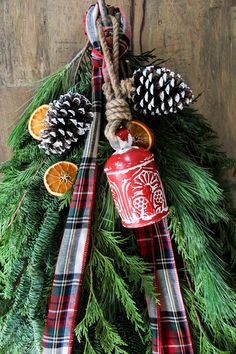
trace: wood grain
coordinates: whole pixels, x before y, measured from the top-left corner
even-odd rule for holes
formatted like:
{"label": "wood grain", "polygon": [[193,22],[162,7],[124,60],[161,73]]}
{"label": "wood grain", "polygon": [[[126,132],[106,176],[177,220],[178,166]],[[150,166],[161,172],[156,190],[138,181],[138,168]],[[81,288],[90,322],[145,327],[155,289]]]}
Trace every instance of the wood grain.
{"label": "wood grain", "polygon": [[[185,0],[110,0],[109,4],[122,6],[131,25],[131,31],[133,36],[132,45],[135,52],[156,48],[156,52],[159,58],[170,59],[166,65],[183,75],[196,94],[203,92],[202,96],[197,103],[197,107],[209,120],[218,133],[225,150],[232,156],[236,158],[236,115],[235,111],[236,71],[236,0],[197,0],[193,1]],[[0,0],[0,106],[1,110],[0,153],[0,160],[6,159],[10,153],[6,146],[6,140],[12,125],[16,122],[20,112],[19,108],[30,96],[29,85],[53,71],[70,60],[73,56],[84,44],[86,40],[83,31],[82,19],[85,12],[91,3],[87,0],[40,0]]]}

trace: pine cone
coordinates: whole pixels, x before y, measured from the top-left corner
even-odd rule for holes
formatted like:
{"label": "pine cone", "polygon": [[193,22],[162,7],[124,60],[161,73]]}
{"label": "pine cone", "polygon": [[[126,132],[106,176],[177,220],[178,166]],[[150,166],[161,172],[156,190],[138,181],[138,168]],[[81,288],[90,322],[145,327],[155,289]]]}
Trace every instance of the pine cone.
{"label": "pine cone", "polygon": [[138,111],[143,114],[159,115],[171,113],[176,113],[178,109],[182,110],[184,106],[188,106],[192,101],[193,97],[192,92],[188,86],[186,85],[181,76],[168,69],[155,66],[149,66],[144,69],[139,69],[135,71],[133,76],[135,89],[132,99],[134,110]]}
{"label": "pine cone", "polygon": [[39,147],[45,150],[46,154],[61,154],[72,147],[73,144],[77,142],[80,136],[85,134],[90,128],[93,116],[92,109],[92,105],[86,97],[77,93],[69,92],[66,94],[60,96],[59,100],[55,100],[49,104],[49,109],[46,116],[46,122],[45,122],[47,129],[41,131],[42,137]]}

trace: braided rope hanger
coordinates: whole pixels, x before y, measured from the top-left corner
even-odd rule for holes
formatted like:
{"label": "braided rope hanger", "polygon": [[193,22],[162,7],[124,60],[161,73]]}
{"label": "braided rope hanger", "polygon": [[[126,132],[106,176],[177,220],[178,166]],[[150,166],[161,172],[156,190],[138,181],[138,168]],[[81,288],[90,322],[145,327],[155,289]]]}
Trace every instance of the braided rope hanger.
{"label": "braided rope hanger", "polygon": [[111,21],[113,29],[113,41],[112,58],[108,46],[102,24],[101,19],[97,19],[97,26],[98,36],[103,53],[103,55],[110,81],[103,84],[103,91],[107,101],[106,106],[106,115],[108,122],[105,128],[104,134],[111,144],[116,138],[115,134],[118,128],[122,126],[126,126],[132,119],[130,108],[126,98],[129,97],[133,89],[133,79],[119,80],[119,61],[120,57],[119,52],[119,36],[120,28],[119,13],[115,16],[108,16]]}

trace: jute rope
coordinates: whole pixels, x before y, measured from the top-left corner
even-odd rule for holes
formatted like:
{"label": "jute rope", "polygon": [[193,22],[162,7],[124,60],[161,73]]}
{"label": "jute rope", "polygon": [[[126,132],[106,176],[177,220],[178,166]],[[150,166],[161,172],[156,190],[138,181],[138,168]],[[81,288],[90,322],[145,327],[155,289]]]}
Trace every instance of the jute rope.
{"label": "jute rope", "polygon": [[103,87],[103,91],[107,101],[106,106],[106,115],[108,122],[105,128],[104,134],[110,142],[115,139],[115,134],[117,130],[120,126],[126,126],[127,124],[132,118],[128,102],[126,100],[127,97],[129,97],[133,89],[133,79],[119,80],[119,37],[120,23],[119,18],[113,16],[109,16],[113,27],[113,44],[112,59],[111,57],[103,29],[102,24],[100,19],[97,20],[97,25],[98,35],[107,69],[108,74],[111,81],[104,83]]}

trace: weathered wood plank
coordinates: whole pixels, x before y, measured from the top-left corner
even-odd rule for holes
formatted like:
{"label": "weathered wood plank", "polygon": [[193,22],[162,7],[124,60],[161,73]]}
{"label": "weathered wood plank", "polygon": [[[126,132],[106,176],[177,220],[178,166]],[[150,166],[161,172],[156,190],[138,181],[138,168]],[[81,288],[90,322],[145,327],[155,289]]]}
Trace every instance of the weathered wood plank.
{"label": "weathered wood plank", "polygon": [[[210,121],[219,134],[225,149],[232,156],[236,157],[236,122],[235,103],[236,81],[236,0],[212,0],[208,1],[200,0],[193,1],[183,0],[110,0],[109,4],[122,6],[131,24],[133,37],[132,45],[135,51],[145,50],[155,48],[159,57],[169,59],[167,65],[182,74],[196,94],[203,92],[197,106]],[[83,15],[91,2],[87,0],[82,1],[74,0],[67,2],[63,0],[25,0],[21,1],[13,0],[1,0],[0,5],[0,79],[1,95],[0,99],[1,119],[1,143],[0,160],[5,159],[9,153],[3,146],[9,131],[9,121],[14,122],[17,116],[15,112],[17,106],[21,106],[29,95],[28,90],[28,85],[51,72],[71,59],[78,49],[84,45],[85,41],[82,23]]]}
{"label": "weathered wood plank", "polygon": [[1,127],[0,134],[0,161],[7,159],[10,155],[10,150],[7,146],[7,140],[10,133],[12,129],[18,120],[20,114],[25,106],[25,105],[32,95],[32,91],[30,88],[26,89],[26,87],[20,88],[22,87],[10,87],[8,88],[4,87],[0,87],[0,109],[1,113],[0,118]]}

